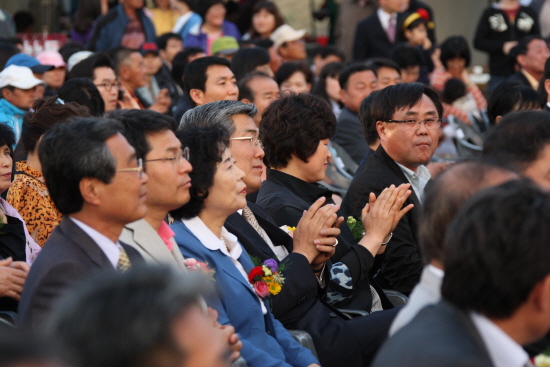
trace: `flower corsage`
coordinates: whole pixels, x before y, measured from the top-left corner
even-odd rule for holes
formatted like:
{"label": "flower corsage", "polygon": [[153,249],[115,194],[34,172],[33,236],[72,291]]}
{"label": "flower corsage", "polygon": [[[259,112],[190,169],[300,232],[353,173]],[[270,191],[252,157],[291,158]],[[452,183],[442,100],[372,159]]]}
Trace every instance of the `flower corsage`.
{"label": "flower corsage", "polygon": [[365,234],[365,229],[361,221],[361,219],[357,219],[352,216],[348,216],[346,222],[352,233],[355,240],[355,241],[359,242],[363,237]]}
{"label": "flower corsage", "polygon": [[288,225],[284,225],[280,227],[278,227],[286,233],[291,237],[293,237],[293,234],[296,228],[297,227],[286,226]]}
{"label": "flower corsage", "polygon": [[277,295],[281,290],[285,279],[282,273],[285,267],[284,265],[279,265],[275,259],[267,259],[262,264],[260,259],[252,257],[253,262],[256,266],[249,272],[248,279],[254,290],[257,295],[263,298],[268,298],[271,304],[271,295]]}
{"label": "flower corsage", "polygon": [[215,269],[212,269],[209,267],[207,262],[200,262],[193,258],[186,258],[183,262],[185,266],[188,271],[193,272],[198,271],[208,276],[214,281],[215,279],[214,280]]}

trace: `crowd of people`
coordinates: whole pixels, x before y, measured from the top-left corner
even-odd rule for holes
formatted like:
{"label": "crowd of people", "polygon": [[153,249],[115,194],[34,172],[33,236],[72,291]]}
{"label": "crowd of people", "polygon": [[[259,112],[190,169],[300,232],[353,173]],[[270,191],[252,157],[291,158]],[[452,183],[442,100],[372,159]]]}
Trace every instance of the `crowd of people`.
{"label": "crowd of people", "polygon": [[[33,56],[20,52],[20,39],[0,39],[0,328],[0,366],[112,367],[233,366],[355,367],[370,366],[527,366],[550,346],[550,230],[544,224],[550,215],[550,54],[546,15],[550,1],[499,0],[481,14],[472,46],[488,53],[490,81],[481,83],[471,71],[470,41],[458,35],[436,42],[434,13],[429,6],[417,0],[378,0],[369,15],[357,22],[350,61],[338,45],[320,46],[308,53],[305,31],[287,25],[275,2],[250,0],[237,3],[218,0],[156,0],[156,8],[145,8],[144,0],[78,1],[69,42],[57,51],[47,50]],[[10,15],[5,13],[0,32],[10,29]]]}

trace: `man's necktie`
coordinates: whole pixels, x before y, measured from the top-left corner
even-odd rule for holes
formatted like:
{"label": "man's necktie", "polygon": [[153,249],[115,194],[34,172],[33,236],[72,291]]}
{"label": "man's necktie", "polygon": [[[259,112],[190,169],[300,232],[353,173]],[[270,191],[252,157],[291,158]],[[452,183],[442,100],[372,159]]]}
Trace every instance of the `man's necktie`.
{"label": "man's necktie", "polygon": [[391,43],[395,43],[396,29],[396,23],[395,14],[392,14],[390,18],[389,23],[387,30],[387,35]]}
{"label": "man's necktie", "polygon": [[126,252],[123,247],[120,247],[120,251],[119,258],[117,265],[117,271],[123,273],[127,271],[131,268],[131,263],[129,258]]}
{"label": "man's necktie", "polygon": [[258,233],[264,240],[267,244],[268,242],[265,232],[261,226],[259,224],[254,215],[248,206],[243,207],[243,216],[247,221]]}

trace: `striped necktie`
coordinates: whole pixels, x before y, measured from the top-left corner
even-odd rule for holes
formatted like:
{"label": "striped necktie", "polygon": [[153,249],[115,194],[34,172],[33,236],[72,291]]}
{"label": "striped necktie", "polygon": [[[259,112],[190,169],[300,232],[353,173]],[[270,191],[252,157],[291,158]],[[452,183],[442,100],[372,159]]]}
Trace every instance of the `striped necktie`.
{"label": "striped necktie", "polygon": [[120,248],[120,252],[118,261],[116,269],[120,272],[123,273],[127,271],[131,268],[131,263],[129,258],[126,252],[122,246]]}

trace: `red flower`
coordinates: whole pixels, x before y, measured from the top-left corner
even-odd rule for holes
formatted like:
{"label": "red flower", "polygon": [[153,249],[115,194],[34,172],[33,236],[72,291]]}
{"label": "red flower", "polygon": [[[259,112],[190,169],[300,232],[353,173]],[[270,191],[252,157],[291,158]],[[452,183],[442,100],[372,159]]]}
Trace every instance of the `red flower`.
{"label": "red flower", "polygon": [[269,294],[269,288],[266,282],[262,281],[256,281],[258,282],[254,283],[253,287],[257,295],[263,298],[267,297]]}
{"label": "red flower", "polygon": [[253,268],[248,275],[249,282],[252,284],[254,284],[255,279],[257,275],[258,276],[262,277],[265,275],[261,266],[257,266]]}
{"label": "red flower", "polygon": [[430,20],[430,16],[427,10],[422,8],[418,8],[420,9],[417,9],[417,13],[425,20],[423,21],[429,22]]}

